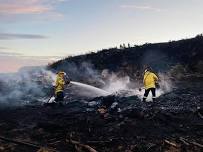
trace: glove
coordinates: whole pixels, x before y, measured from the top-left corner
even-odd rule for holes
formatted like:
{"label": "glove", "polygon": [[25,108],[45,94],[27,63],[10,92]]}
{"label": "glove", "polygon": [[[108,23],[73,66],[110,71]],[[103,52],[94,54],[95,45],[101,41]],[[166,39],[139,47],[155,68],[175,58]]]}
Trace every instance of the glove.
{"label": "glove", "polygon": [[65,83],[66,85],[70,84],[70,80],[66,80]]}
{"label": "glove", "polygon": [[69,84],[70,83],[70,79],[67,75],[65,78],[65,84]]}
{"label": "glove", "polygon": [[160,88],[160,84],[157,82],[156,81],[155,85],[158,90]]}

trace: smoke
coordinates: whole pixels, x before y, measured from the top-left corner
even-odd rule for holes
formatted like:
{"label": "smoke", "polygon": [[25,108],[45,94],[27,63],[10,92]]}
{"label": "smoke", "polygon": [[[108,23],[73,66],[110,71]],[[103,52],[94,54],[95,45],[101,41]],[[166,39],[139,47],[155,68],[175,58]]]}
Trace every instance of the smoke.
{"label": "smoke", "polygon": [[[104,70],[102,73],[106,79],[105,82],[105,87],[104,85],[103,89],[111,93],[112,94],[114,94],[122,96],[138,96],[138,98],[142,99],[144,94],[145,90],[143,87],[139,87],[144,85],[139,81],[135,82],[135,80],[131,81],[129,76],[120,77],[118,74],[114,73],[109,73],[108,70]],[[159,73],[158,75],[160,88],[156,89],[156,97],[158,97],[162,95],[171,91],[172,91],[173,86],[172,82],[167,74],[163,73]],[[150,91],[147,101],[151,101],[152,99],[152,95]]]}
{"label": "smoke", "polygon": [[[163,73],[159,73],[158,75],[159,79],[159,82],[160,88],[156,89],[156,97],[158,97],[164,94],[171,92],[174,86],[168,75]],[[133,94],[138,96],[138,98],[142,99],[145,91],[145,90],[143,87],[141,90],[138,88],[136,88],[134,92],[133,93]],[[152,101],[152,93],[150,92],[148,96],[147,101]]]}
{"label": "smoke", "polygon": [[[120,96],[137,96],[141,99],[143,98],[144,90],[145,89],[139,90],[140,86],[143,86],[142,80],[136,79],[131,80],[128,75],[122,76],[117,72],[110,72],[106,69],[102,71],[96,70],[92,64],[87,62],[82,62],[81,64],[77,64],[69,63],[68,66],[63,65],[56,68],[59,70],[64,70],[71,79],[77,81],[68,86],[66,91],[66,96],[71,96],[71,98],[77,97],[79,95],[86,97],[100,96],[100,95],[104,96],[107,95],[112,94]],[[0,74],[0,104],[15,105],[24,105],[29,103],[33,103],[35,104],[45,102],[50,96],[54,94],[53,86],[55,83],[56,78],[56,74],[50,71],[43,67],[25,67],[20,70],[16,73],[12,74]],[[173,86],[167,74],[159,73],[160,83],[160,89],[157,90],[157,97],[171,91]],[[100,86],[99,88],[103,89],[104,91],[100,90],[96,88],[87,85],[76,83],[78,82],[83,82],[89,84],[96,87]],[[151,100],[151,95],[150,93],[148,100]]]}
{"label": "smoke", "polygon": [[[142,87],[141,92],[140,89],[143,85],[143,81],[138,79],[140,78],[135,78],[134,80],[130,80],[130,78],[128,75],[124,76],[120,76],[120,71],[116,72],[111,72],[107,69],[102,70],[101,72],[97,70],[96,71],[94,67],[91,63],[87,62],[83,62],[79,65],[73,64],[71,62],[71,67],[69,63],[68,65],[70,66],[66,66],[66,68],[63,67],[65,72],[66,71],[72,71],[71,74],[71,78],[77,77],[79,78],[75,80],[78,81],[82,80],[85,83],[90,84],[94,86],[97,86],[97,84],[102,84],[100,88],[111,94],[113,94],[121,96],[137,96],[141,99],[143,98],[144,92],[145,91]],[[160,73],[158,74],[160,81],[159,80],[160,88],[156,90],[157,97],[161,96],[162,95],[171,91],[173,86],[171,81],[168,75],[164,73]],[[82,93],[79,88],[72,87],[73,89],[72,91],[79,95],[79,94],[84,96],[91,97],[92,95],[96,95],[96,92],[87,90],[82,89]],[[152,96],[150,92],[148,99],[148,101],[152,100]],[[74,74],[73,71],[78,71]],[[77,76],[78,72],[80,77]],[[78,91],[74,89],[79,89],[79,91]]]}
{"label": "smoke", "polygon": [[[28,104],[36,104],[48,101],[49,97],[54,95],[54,87],[56,78],[56,74],[49,70],[44,67],[25,67],[21,69],[16,73],[8,74],[0,74],[0,104],[8,106],[18,106]],[[64,70],[72,79],[76,79],[78,81],[97,82],[101,83],[97,70],[94,70],[93,65],[87,62],[82,62],[79,66],[73,63],[69,63],[68,66],[60,66],[57,71]],[[86,85],[80,84],[81,88],[75,87],[79,83],[75,83],[73,88],[72,85],[68,85],[69,90],[66,91],[67,95],[74,95],[72,96],[82,95],[85,97],[93,97],[97,95],[100,96],[105,95],[103,91],[98,89],[93,87]],[[76,94],[70,94],[70,92],[74,92]]]}
{"label": "smoke", "polygon": [[[105,78],[106,78],[106,79],[104,83],[104,85],[103,89],[111,93],[114,93],[121,90],[125,90],[127,89],[130,82],[130,77],[128,76],[123,77],[119,77],[116,73],[113,73],[109,74],[108,72],[108,76],[107,74]],[[104,80],[100,80],[103,81],[104,81]]]}
{"label": "smoke", "polygon": [[54,74],[50,71],[49,71],[42,67],[25,67],[20,70],[16,73],[10,74],[1,74],[0,77],[0,104],[11,105],[17,106],[18,105],[23,105],[32,102],[39,102],[45,98],[49,92],[52,84],[54,81]]}
{"label": "smoke", "polygon": [[76,81],[88,82],[89,83],[99,82],[99,80],[100,80],[98,71],[96,70],[95,69],[94,65],[89,62],[82,62],[78,63],[72,62],[65,62],[65,60],[60,63],[59,63],[55,69],[56,70],[58,71],[61,70],[65,71],[71,79],[71,80]]}
{"label": "smoke", "polygon": [[146,50],[146,51],[143,55],[141,59],[141,65],[146,66],[146,65],[152,67],[152,69],[156,70],[157,71],[164,71],[168,70],[171,65],[173,64],[172,61],[168,55],[163,52],[165,51],[161,50],[153,49],[148,49],[150,50]]}
{"label": "smoke", "polygon": [[[110,94],[114,94],[124,96],[138,96],[141,100],[143,97],[145,89],[144,91],[143,87],[140,92],[140,88],[144,86],[143,85],[142,79],[138,78],[134,78],[132,81],[130,78],[127,74],[123,76],[122,72],[121,71],[115,72],[111,72],[107,69],[105,69],[101,71],[97,70],[92,63],[87,61],[85,62],[77,63],[77,64],[73,62],[65,62],[65,61],[57,67],[57,70],[63,70],[69,75],[72,80],[89,84],[102,89],[110,93]],[[152,68],[162,71],[161,69],[165,69],[167,64],[166,57],[167,59],[167,55],[164,54],[157,50],[150,50],[146,52],[143,55],[141,62],[143,65],[147,64],[152,66]],[[160,83],[160,88],[156,90],[157,97],[161,96],[162,95],[171,91],[173,87],[171,80],[170,80],[168,75],[162,72],[161,71],[158,75],[160,80],[159,85]],[[76,96],[78,92],[78,94],[83,94],[81,95],[89,97],[95,92],[92,93],[83,89],[83,92],[75,90]],[[150,92],[148,99],[149,100],[151,100],[152,96]],[[74,87],[73,87],[73,89],[79,89]]]}

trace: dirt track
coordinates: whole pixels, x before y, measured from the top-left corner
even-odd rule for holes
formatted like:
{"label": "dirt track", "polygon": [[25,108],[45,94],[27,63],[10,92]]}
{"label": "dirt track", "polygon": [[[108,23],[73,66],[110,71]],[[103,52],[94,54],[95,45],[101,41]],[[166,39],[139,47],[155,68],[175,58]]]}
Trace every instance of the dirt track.
{"label": "dirt track", "polygon": [[[156,103],[143,103],[136,97],[117,97],[113,96],[109,97],[92,99],[84,102],[84,100],[71,102],[62,107],[54,106],[27,106],[16,108],[8,108],[0,110],[0,136],[2,136],[14,140],[32,143],[41,146],[52,148],[62,152],[72,152],[76,151],[77,146],[67,141],[71,139],[90,146],[100,152],[125,152],[138,151],[142,152],[149,151],[203,151],[203,110],[202,101],[203,97],[201,84],[197,82],[189,84],[179,84],[179,87],[172,92],[162,96],[158,99]],[[103,102],[111,102],[116,101],[121,109],[120,113],[111,110],[106,118],[104,118],[99,114],[97,112],[98,105],[88,105],[87,103],[92,101]],[[38,150],[38,148],[30,147],[25,145],[17,144],[3,140],[0,140],[0,151],[29,152],[34,152]]]}

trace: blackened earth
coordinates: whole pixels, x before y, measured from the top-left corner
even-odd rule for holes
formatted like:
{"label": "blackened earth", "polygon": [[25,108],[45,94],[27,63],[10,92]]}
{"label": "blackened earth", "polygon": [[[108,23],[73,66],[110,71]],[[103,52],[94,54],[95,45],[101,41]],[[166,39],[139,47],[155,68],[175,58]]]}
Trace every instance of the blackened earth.
{"label": "blackened earth", "polygon": [[[79,142],[90,146],[99,152],[142,152],[149,151],[153,152],[158,151],[202,151],[203,139],[203,106],[202,102],[203,96],[203,84],[201,80],[194,82],[183,82],[176,84],[176,88],[171,92],[161,96],[154,103],[150,102],[144,103],[135,96],[125,97],[116,96],[100,97],[92,99],[81,99],[69,100],[66,105],[62,106],[54,104],[44,105],[30,105],[21,107],[9,108],[2,108],[0,111],[0,136],[14,140],[32,143],[44,147],[54,148],[58,151],[65,152],[72,152],[76,151],[75,147],[72,143],[68,142],[70,138]],[[40,149],[20,144],[16,144],[11,142],[0,139],[0,151],[8,152],[12,151],[17,152],[35,152]],[[108,113],[105,117],[96,111],[102,104],[107,104],[108,109]],[[119,103],[113,110],[108,103],[113,103]],[[118,107],[121,110],[118,112]]]}

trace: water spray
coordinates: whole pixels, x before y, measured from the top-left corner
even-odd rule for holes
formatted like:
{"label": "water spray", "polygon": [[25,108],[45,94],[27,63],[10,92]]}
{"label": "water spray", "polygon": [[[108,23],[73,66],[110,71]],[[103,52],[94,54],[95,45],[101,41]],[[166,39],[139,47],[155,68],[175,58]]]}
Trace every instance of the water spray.
{"label": "water spray", "polygon": [[106,96],[111,94],[110,93],[104,90],[90,85],[78,82],[72,81],[69,83],[83,88],[96,93],[102,96]]}
{"label": "water spray", "polygon": [[[79,88],[84,88],[86,90],[90,93],[95,94],[95,96],[106,96],[110,95],[110,93],[102,89],[95,87],[94,86],[82,83],[73,81],[70,81],[70,84],[77,86],[81,87]],[[48,99],[47,103],[51,103],[55,102],[55,98],[56,97],[52,96]]]}

